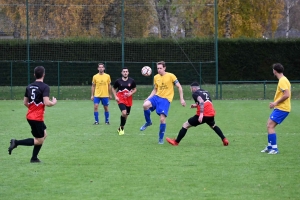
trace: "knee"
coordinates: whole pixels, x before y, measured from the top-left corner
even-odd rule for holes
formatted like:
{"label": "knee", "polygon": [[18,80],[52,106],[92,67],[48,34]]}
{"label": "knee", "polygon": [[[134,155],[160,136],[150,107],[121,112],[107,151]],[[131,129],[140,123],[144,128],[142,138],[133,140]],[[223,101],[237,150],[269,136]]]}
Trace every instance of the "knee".
{"label": "knee", "polygon": [[144,110],[147,110],[152,106],[150,101],[148,100],[144,102],[143,105]]}

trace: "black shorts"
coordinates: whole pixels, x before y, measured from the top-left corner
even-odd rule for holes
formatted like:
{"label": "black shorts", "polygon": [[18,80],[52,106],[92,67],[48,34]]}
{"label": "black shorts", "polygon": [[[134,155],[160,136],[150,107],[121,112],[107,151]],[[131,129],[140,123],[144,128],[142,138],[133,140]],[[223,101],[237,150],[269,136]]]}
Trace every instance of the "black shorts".
{"label": "black shorts", "polygon": [[32,135],[36,138],[43,138],[44,136],[44,129],[45,131],[47,127],[46,126],[43,121],[28,120],[27,118],[27,120],[28,122],[31,127],[31,131]]}
{"label": "black shorts", "polygon": [[121,111],[124,110],[126,110],[126,115],[129,115],[130,113],[131,107],[124,105],[126,104],[121,103],[119,104],[118,105]]}
{"label": "black shorts", "polygon": [[188,123],[192,126],[197,126],[205,123],[212,127],[213,126],[215,125],[214,117],[212,116],[213,117],[208,117],[204,116],[201,124],[198,120],[199,116],[198,115],[194,115],[194,116],[188,119]]}

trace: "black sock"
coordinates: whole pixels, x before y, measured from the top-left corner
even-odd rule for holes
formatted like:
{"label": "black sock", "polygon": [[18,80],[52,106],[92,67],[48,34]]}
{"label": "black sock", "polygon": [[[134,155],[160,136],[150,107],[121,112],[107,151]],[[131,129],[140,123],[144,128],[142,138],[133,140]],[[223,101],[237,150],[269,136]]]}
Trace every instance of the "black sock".
{"label": "black sock", "polygon": [[42,146],[43,145],[35,145],[33,149],[32,158],[30,159],[34,160],[37,160],[37,156]]}
{"label": "black sock", "polygon": [[123,127],[125,126],[126,122],[126,118],[122,116],[120,118],[121,121],[120,126]]}
{"label": "black sock", "polygon": [[179,131],[176,141],[178,144],[186,134],[187,130],[188,129],[186,129],[182,127],[183,128]]}
{"label": "black sock", "polygon": [[220,128],[217,126],[216,125],[213,129],[222,140],[225,138],[225,137],[222,132]]}
{"label": "black sock", "polygon": [[26,139],[20,140],[16,140],[16,145],[29,146],[33,146],[34,144],[34,139],[32,138],[28,138]]}

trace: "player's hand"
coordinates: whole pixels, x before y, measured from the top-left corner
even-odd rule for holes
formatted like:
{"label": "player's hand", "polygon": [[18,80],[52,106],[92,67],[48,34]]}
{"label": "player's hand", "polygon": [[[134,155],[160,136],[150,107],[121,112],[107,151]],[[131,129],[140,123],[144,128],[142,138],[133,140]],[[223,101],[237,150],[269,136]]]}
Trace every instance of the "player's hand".
{"label": "player's hand", "polygon": [[57,99],[54,97],[52,97],[53,106],[54,105],[57,103]]}
{"label": "player's hand", "polygon": [[129,92],[125,93],[126,98],[127,97],[129,97],[133,94],[130,92]]}
{"label": "player's hand", "polygon": [[113,96],[109,95],[109,99],[112,99],[112,97]]}
{"label": "player's hand", "polygon": [[278,104],[275,102],[270,102],[269,107],[271,109],[272,109]]}
{"label": "player's hand", "polygon": [[192,104],[191,103],[190,108],[197,108],[197,104]]}
{"label": "player's hand", "polygon": [[91,96],[91,100],[93,101],[94,100],[94,96]]}
{"label": "player's hand", "polygon": [[186,105],[186,103],[184,99],[181,100],[181,104],[184,108]]}
{"label": "player's hand", "polygon": [[119,102],[119,98],[117,97],[115,97],[115,99],[118,103]]}
{"label": "player's hand", "polygon": [[202,123],[203,117],[203,113],[200,114],[198,119],[199,123]]}

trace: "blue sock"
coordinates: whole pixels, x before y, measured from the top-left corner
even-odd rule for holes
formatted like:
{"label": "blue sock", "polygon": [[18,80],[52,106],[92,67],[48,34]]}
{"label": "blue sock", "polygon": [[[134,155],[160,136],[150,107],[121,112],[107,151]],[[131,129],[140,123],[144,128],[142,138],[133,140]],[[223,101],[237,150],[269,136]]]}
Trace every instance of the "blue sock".
{"label": "blue sock", "polygon": [[278,150],[277,145],[277,137],[276,133],[272,133],[274,134],[268,134],[270,135],[269,138],[270,136],[270,141],[272,148],[272,149],[277,150]]}
{"label": "blue sock", "polygon": [[163,139],[164,138],[164,134],[166,129],[166,124],[160,124],[159,138],[159,139]]}
{"label": "blue sock", "polygon": [[271,134],[268,134],[268,145],[267,147],[270,151],[272,149],[271,142]]}
{"label": "blue sock", "polygon": [[104,112],[105,118],[105,122],[109,122],[109,112]]}
{"label": "blue sock", "polygon": [[99,122],[98,113],[99,112],[94,112],[94,117],[96,122]]}
{"label": "blue sock", "polygon": [[144,113],[145,119],[147,123],[151,123],[151,121],[150,116],[151,112],[148,108],[148,110],[144,110]]}

